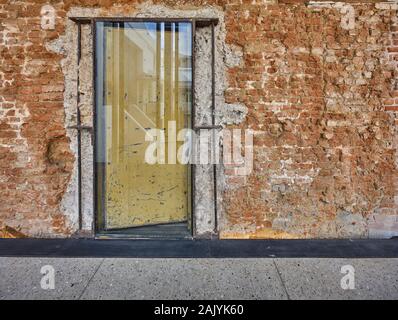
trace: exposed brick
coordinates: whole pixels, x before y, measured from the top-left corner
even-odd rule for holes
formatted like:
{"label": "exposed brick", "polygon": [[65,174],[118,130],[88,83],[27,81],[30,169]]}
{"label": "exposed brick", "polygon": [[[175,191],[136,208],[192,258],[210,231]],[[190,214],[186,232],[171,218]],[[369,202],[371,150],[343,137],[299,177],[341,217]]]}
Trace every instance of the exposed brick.
{"label": "exposed brick", "polygon": [[[228,237],[259,238],[263,237],[284,238],[365,237],[361,219],[368,220],[376,213],[384,218],[371,223],[371,230],[395,232],[396,220],[389,217],[396,214],[397,181],[396,152],[396,126],[398,122],[397,80],[398,60],[397,40],[398,36],[397,13],[392,4],[375,0],[347,1],[355,10],[355,28],[342,29],[342,14],[338,5],[323,4],[307,6],[303,0],[262,1],[219,0],[154,0],[153,4],[161,4],[177,8],[190,8],[215,4],[225,12],[226,42],[241,47],[244,54],[242,64],[227,71],[228,83],[225,98],[228,103],[244,103],[249,111],[246,120],[240,127],[254,129],[254,172],[248,177],[236,176],[234,170],[226,169],[226,189],[223,196],[225,220],[221,233]],[[70,235],[66,220],[60,210],[60,203],[71,177],[74,160],[64,128],[64,76],[61,70],[61,56],[48,51],[44,44],[63,35],[65,31],[66,13],[72,6],[96,7],[122,14],[141,0],[59,0],[51,2],[58,10],[56,30],[41,30],[39,11],[46,0],[0,1],[0,226],[8,225],[28,235],[45,236]]]}
{"label": "exposed brick", "polygon": [[[276,32],[259,31],[256,23],[246,27],[251,36],[258,39],[254,47],[251,38],[242,37],[238,32],[227,36],[229,43],[239,43],[243,48],[245,64],[240,68],[230,71],[227,101],[243,103],[249,107],[249,114],[243,128],[248,126],[262,133],[254,137],[255,164],[253,174],[238,187],[239,180],[234,180],[223,199],[229,228],[222,233],[241,237],[263,237],[266,233],[271,238],[276,231],[284,232],[283,237],[307,238],[320,237],[367,237],[366,222],[357,223],[357,228],[346,229],[351,218],[360,219],[380,209],[395,206],[393,198],[397,192],[395,182],[391,177],[396,177],[395,159],[396,155],[394,117],[387,116],[378,110],[398,111],[393,88],[397,78],[396,53],[390,47],[396,10],[374,10],[371,4],[353,4],[358,19],[352,35],[340,27],[341,15],[338,9],[328,4],[323,9],[311,10],[299,5],[278,5],[261,12],[261,21],[267,21]],[[260,79],[255,78],[257,65],[265,66]],[[241,94],[247,82],[256,89]],[[243,17],[230,24],[246,25]],[[270,228],[268,221],[275,221]],[[397,214],[393,209],[389,214]]]}

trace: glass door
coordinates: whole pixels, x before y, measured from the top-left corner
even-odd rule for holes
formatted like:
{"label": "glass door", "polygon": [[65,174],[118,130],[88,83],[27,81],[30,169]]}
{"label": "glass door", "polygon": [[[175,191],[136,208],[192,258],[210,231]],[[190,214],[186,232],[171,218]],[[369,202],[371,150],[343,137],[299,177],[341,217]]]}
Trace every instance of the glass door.
{"label": "glass door", "polygon": [[97,211],[100,228],[104,230],[120,229],[167,224],[185,223],[188,229],[191,212],[190,166],[178,160],[178,153],[184,143],[184,130],[191,127],[192,65],[192,39],[191,22],[106,22],[96,22],[96,113]]}

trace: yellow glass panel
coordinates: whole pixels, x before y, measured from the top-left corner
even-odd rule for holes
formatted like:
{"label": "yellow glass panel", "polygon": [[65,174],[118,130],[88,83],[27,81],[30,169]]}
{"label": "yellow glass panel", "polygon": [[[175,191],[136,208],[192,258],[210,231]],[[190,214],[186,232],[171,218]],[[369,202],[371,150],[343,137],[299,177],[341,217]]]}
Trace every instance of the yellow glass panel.
{"label": "yellow glass panel", "polygon": [[[190,209],[190,191],[189,166],[182,164],[169,164],[177,155],[166,151],[173,140],[169,135],[169,128],[176,127],[176,131],[190,127],[191,93],[191,27],[189,23],[178,23],[105,22],[97,24],[97,67],[97,91],[98,134],[99,162],[104,161],[103,170],[99,171],[99,180],[102,185],[99,196],[103,198],[102,205],[105,212],[105,229],[124,228],[156,224],[188,221]],[[145,153],[151,142],[145,140],[146,133],[152,129],[163,130],[165,138],[166,164],[150,164],[145,161]],[[176,151],[182,143],[178,141],[175,147]]]}

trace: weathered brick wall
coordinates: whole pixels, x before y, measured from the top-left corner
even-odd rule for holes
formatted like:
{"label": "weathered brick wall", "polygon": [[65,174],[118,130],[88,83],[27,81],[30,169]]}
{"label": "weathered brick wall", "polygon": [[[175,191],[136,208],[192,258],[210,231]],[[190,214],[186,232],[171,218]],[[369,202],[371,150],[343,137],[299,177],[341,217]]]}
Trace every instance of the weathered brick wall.
{"label": "weathered brick wall", "polygon": [[[353,237],[382,236],[398,230],[396,197],[397,191],[395,112],[398,112],[397,79],[398,37],[396,4],[353,3],[355,24],[349,18],[352,11],[341,4],[308,6],[301,3],[273,3],[258,0],[204,1],[154,1],[181,9],[214,4],[224,11],[228,43],[242,48],[243,64],[228,70],[228,88],[225,93],[227,102],[245,104],[249,111],[245,121],[240,127],[254,129],[254,170],[249,177],[228,177],[223,203],[225,215],[221,229],[221,237],[279,237],[286,238]],[[42,30],[40,26],[40,9],[47,1],[0,1],[0,227],[7,225],[32,236],[58,236],[72,234],[69,222],[60,209],[60,202],[69,182],[75,161],[64,126],[64,77],[60,64],[63,56],[46,50],[45,43],[64,35],[66,14],[71,7],[100,7],[117,12],[126,8],[131,9],[140,1],[76,0],[50,1],[57,13],[56,30]]]}
{"label": "weathered brick wall", "polygon": [[54,31],[42,30],[40,24],[40,12],[43,1],[2,1],[0,3],[0,160],[0,225],[7,225],[30,235],[39,236],[66,234],[70,233],[65,222],[65,218],[59,211],[59,203],[68,181],[73,164],[73,157],[69,150],[69,142],[65,136],[63,117],[63,83],[64,79],[59,66],[60,57],[45,50],[44,43],[59,36],[63,32],[62,17],[63,11],[58,9],[59,21]]}
{"label": "weathered brick wall", "polygon": [[233,7],[227,13],[235,18],[229,20],[229,41],[244,47],[244,67],[230,70],[230,88],[226,94],[230,101],[241,101],[249,107],[248,121],[244,124],[258,131],[255,137],[255,161],[253,174],[227,194],[226,203],[230,227],[224,236],[263,237],[367,237],[369,230],[368,226],[374,219],[385,220],[391,214],[394,218],[390,222],[397,232],[395,195],[396,191],[396,154],[394,117],[385,110],[397,110],[397,67],[396,11],[385,5],[353,4],[356,24],[348,29],[341,26],[342,16],[339,6],[321,6],[283,5]]}

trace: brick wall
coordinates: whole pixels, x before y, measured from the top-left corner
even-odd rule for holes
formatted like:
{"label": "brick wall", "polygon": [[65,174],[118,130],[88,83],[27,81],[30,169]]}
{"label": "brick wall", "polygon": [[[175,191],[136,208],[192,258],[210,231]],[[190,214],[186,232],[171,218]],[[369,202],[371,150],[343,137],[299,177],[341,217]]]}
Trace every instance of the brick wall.
{"label": "brick wall", "polygon": [[[244,125],[256,129],[254,173],[244,182],[240,181],[226,193],[226,209],[229,225],[224,231],[224,237],[276,237],[280,238],[349,237],[367,237],[369,232],[369,217],[376,215],[380,219],[391,215],[396,222],[396,206],[394,202],[396,169],[395,158],[396,151],[394,119],[384,110],[394,110],[386,103],[396,104],[394,86],[397,76],[395,47],[393,42],[396,19],[396,6],[373,4],[351,4],[348,11],[343,4],[326,5],[322,3],[308,6],[299,5],[231,6],[227,12],[234,19],[228,19],[229,41],[244,47],[244,67],[229,70],[230,88],[226,93],[230,102],[244,102],[249,108],[248,120]],[[354,25],[344,20],[353,11]]]}
{"label": "brick wall", "polygon": [[59,36],[63,31],[62,21],[65,11],[57,10],[59,17],[56,30],[42,30],[40,24],[40,12],[43,1],[0,1],[0,160],[0,225],[6,225],[33,236],[47,236],[69,234],[65,219],[59,211],[59,203],[68,181],[73,164],[73,157],[69,150],[69,142],[65,135],[63,120],[63,78],[59,63],[61,57],[47,51],[43,43]]}
{"label": "brick wall", "polygon": [[[154,3],[191,9],[195,6],[215,5],[224,11],[228,43],[240,47],[243,53],[243,64],[228,70],[228,88],[224,94],[228,103],[244,103],[250,111],[240,127],[254,129],[254,170],[250,176],[242,178],[228,177],[223,203],[225,216],[221,228],[221,237],[287,238],[366,237],[374,230],[378,236],[398,232],[396,202],[397,191],[395,115],[398,111],[397,80],[398,38],[396,3],[305,4],[254,0],[208,1],[166,1]],[[50,1],[57,13],[55,30],[43,30],[40,25],[40,10],[47,1],[0,1],[0,226],[9,226],[31,236],[65,236],[75,232],[60,209],[60,202],[70,180],[75,161],[64,126],[64,77],[60,64],[63,56],[47,50],[45,44],[65,34],[66,13],[72,6],[100,7],[117,13],[131,8],[141,1],[75,0]]]}

